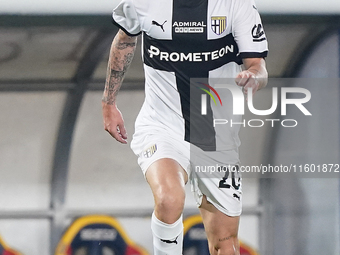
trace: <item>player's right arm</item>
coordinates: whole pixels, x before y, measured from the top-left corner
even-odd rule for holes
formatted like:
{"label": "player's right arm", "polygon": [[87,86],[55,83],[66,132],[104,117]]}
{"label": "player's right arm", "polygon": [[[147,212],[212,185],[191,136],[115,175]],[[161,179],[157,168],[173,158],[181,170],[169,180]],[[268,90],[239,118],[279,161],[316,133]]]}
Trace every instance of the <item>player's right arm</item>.
{"label": "player's right arm", "polygon": [[119,30],[114,39],[111,46],[107,70],[105,86],[102,101],[102,109],[104,125],[104,129],[119,142],[126,144],[127,135],[122,115],[116,104],[116,98],[123,81],[125,74],[131,63],[133,58],[137,42],[137,36],[130,36],[121,30]]}

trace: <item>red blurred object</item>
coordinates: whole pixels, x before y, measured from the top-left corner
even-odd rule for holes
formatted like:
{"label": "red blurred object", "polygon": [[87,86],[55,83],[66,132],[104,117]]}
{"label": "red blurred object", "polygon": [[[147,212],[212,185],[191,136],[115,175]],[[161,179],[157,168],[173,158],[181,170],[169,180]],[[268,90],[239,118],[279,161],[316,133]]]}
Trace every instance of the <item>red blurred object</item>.
{"label": "red blurred object", "polygon": [[135,248],[131,246],[128,246],[126,250],[126,251],[125,255],[141,255],[141,252]]}
{"label": "red blurred object", "polygon": [[8,250],[5,250],[2,255],[18,255],[18,253],[17,252],[13,252]]}
{"label": "red blurred object", "polygon": [[72,255],[72,247],[70,246],[69,245],[66,251],[66,254],[68,255]]}
{"label": "red blurred object", "polygon": [[240,255],[258,255],[258,254],[254,249],[247,245],[241,242],[240,243]]}

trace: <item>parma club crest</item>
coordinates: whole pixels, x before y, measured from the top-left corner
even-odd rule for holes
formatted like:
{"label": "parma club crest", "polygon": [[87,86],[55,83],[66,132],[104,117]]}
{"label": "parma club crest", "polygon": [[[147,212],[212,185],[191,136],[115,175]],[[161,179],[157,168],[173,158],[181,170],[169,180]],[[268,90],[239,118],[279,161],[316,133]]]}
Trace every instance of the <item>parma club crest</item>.
{"label": "parma club crest", "polygon": [[150,158],[157,150],[157,145],[155,144],[151,146],[150,147],[143,151],[143,156],[146,158]]}
{"label": "parma club crest", "polygon": [[221,35],[226,29],[227,21],[226,16],[212,16],[211,19],[211,27],[214,33],[218,35]]}

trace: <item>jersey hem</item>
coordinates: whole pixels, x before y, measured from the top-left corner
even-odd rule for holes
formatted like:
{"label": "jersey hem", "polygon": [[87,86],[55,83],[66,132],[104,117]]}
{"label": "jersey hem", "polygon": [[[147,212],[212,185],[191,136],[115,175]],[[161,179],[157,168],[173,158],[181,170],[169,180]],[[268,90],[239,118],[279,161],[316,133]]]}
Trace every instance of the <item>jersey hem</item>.
{"label": "jersey hem", "polygon": [[118,23],[112,18],[112,23],[116,26],[122,30],[129,36],[134,37],[139,35],[143,32],[141,31],[136,34],[133,34],[129,32],[122,26]]}
{"label": "jersey hem", "polygon": [[263,51],[265,52],[242,52],[238,55],[243,59],[244,58],[263,58],[267,57],[268,53],[268,51]]}

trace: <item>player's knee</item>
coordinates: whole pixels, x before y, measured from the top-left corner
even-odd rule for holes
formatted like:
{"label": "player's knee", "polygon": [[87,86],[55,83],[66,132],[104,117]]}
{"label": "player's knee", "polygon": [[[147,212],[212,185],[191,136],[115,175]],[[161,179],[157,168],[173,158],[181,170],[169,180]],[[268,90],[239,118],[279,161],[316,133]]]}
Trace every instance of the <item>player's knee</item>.
{"label": "player's knee", "polygon": [[182,211],[184,207],[184,199],[185,199],[182,195],[168,194],[163,194],[159,196],[157,200],[156,205],[159,209],[166,211]]}
{"label": "player's knee", "polygon": [[211,254],[214,255],[239,255],[239,249],[238,240],[230,240],[225,243],[221,244],[222,243],[215,245],[209,245],[209,249]]}
{"label": "player's knee", "polygon": [[181,195],[168,193],[169,194],[165,193],[158,195],[159,196],[155,199],[156,203],[155,208],[158,216],[160,220],[169,224],[173,223],[174,222],[179,218],[182,213],[184,206],[185,197]]}

